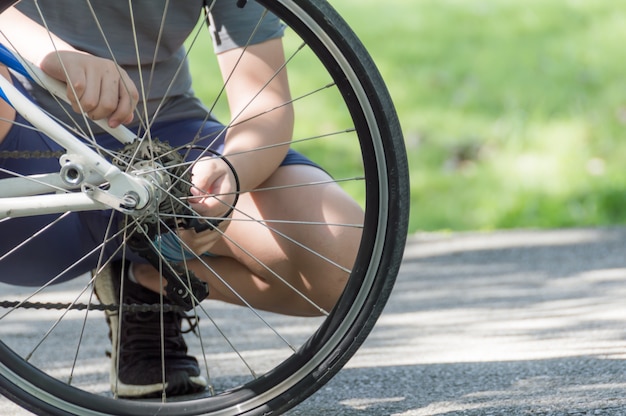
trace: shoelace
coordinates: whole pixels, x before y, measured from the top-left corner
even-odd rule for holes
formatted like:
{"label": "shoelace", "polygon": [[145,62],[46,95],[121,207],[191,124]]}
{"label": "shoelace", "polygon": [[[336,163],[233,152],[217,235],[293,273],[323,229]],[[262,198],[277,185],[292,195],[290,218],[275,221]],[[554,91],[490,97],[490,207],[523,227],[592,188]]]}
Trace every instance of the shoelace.
{"label": "shoelace", "polygon": [[[160,313],[149,312],[130,315],[126,315],[122,321],[121,348],[120,354],[134,354],[138,353],[144,356],[161,356],[161,342],[163,342],[163,347],[166,355],[177,355],[186,354],[187,349],[183,339],[183,334],[191,332],[197,335],[198,321],[196,317],[174,312],[164,313],[162,323]],[[183,319],[188,323],[189,329],[182,330],[182,326]]]}

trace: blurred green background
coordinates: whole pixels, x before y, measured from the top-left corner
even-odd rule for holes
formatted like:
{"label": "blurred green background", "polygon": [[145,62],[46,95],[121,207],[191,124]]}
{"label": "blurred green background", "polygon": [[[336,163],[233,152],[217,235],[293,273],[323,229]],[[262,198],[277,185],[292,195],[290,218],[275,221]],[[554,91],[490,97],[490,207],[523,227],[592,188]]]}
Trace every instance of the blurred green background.
{"label": "blurred green background", "polygon": [[[330,0],[362,39],[377,63],[395,102],[405,136],[411,173],[411,209],[410,232],[440,230],[485,230],[507,228],[589,226],[626,223],[626,170],[623,165],[626,158],[626,0]],[[194,85],[200,93],[204,86]]]}
{"label": "blurred green background", "polygon": [[332,4],[346,17],[376,60],[394,98],[403,128],[409,156],[412,195],[411,230],[458,230],[527,227],[562,227],[626,223],[626,133],[626,0],[332,0]]}

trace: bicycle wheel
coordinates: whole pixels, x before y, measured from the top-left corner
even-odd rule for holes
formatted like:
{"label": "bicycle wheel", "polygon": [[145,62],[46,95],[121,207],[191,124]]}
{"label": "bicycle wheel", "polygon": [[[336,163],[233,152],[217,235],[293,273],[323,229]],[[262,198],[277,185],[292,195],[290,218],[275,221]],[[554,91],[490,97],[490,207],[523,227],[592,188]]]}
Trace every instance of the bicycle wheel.
{"label": "bicycle wheel", "polygon": [[[409,205],[408,170],[401,130],[389,94],[371,58],[350,28],[329,4],[321,0],[257,0],[258,4],[279,18],[287,27],[284,42],[296,117],[292,147],[321,164],[339,186],[364,208],[363,224],[332,224],[303,220],[299,227],[359,228],[361,236],[358,251],[350,267],[334,265],[350,274],[344,290],[333,308],[317,308],[322,316],[315,318],[283,316],[249,306],[237,306],[206,299],[193,310],[201,320],[198,338],[188,336],[189,348],[211,375],[208,392],[190,396],[144,400],[119,399],[108,387],[108,365],[101,346],[107,344],[107,329],[101,312],[94,310],[93,281],[87,277],[41,287],[3,290],[17,295],[18,301],[7,301],[0,322],[0,393],[37,414],[114,415],[221,415],[282,413],[309,397],[335,375],[361,346],[377,320],[392,289],[401,262],[407,230]],[[35,239],[45,238],[48,226],[60,220],[45,216],[32,236],[14,244],[18,248],[0,254],[0,266]],[[291,245],[304,246],[279,231],[280,218],[261,218],[242,212],[239,219],[263,224],[276,238],[288,240]],[[187,44],[192,64],[206,53],[207,42],[201,40],[206,28],[201,20]],[[163,165],[163,154],[172,151],[168,149],[136,165],[134,152],[125,163],[130,171],[151,162]],[[219,87],[212,97],[201,97],[217,115],[223,98]],[[89,140],[91,135],[77,119],[75,129]],[[194,78],[199,82],[208,69],[203,65]],[[171,210],[156,222],[170,224]],[[188,174],[187,170],[168,169],[168,175]],[[109,263],[100,249],[98,267]],[[16,1],[2,1],[1,11]],[[313,187],[320,184],[303,183],[292,186]],[[141,120],[148,130],[154,120]],[[181,202],[178,194],[167,201]],[[46,305],[59,311],[37,309]],[[111,153],[92,142],[95,149]],[[123,240],[121,248],[132,242]]]}

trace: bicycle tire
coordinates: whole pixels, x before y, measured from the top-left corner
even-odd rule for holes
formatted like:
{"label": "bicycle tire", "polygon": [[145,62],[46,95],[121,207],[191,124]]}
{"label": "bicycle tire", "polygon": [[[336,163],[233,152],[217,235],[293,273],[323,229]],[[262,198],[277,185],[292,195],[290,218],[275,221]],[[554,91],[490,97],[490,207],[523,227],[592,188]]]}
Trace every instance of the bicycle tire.
{"label": "bicycle tire", "polygon": [[[364,170],[365,204],[365,219],[360,247],[349,281],[338,303],[311,336],[289,357],[257,378],[209,397],[190,397],[165,402],[122,400],[83,390],[53,377],[29,362],[2,341],[0,345],[0,393],[34,413],[56,415],[150,415],[155,414],[172,415],[257,415],[280,414],[292,408],[318,390],[342,368],[360,347],[374,326],[391,292],[401,263],[408,226],[409,198],[408,168],[401,129],[392,101],[382,78],[366,49],[344,20],[325,0],[256,0],[263,6],[276,15],[305,42],[332,78],[352,119],[358,138]],[[0,10],[4,10],[16,1],[0,1]]]}

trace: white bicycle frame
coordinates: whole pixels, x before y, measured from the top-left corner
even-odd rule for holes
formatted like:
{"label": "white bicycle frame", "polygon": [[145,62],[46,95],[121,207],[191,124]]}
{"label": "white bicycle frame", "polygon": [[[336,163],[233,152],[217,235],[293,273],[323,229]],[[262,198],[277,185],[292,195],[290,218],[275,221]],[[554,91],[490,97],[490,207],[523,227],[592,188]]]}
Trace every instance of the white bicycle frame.
{"label": "white bicycle frame", "polygon": [[[77,137],[53,119],[14,86],[9,80],[0,75],[0,97],[6,101],[31,124],[65,149],[66,153],[59,159],[59,172],[46,174],[14,177],[0,179],[0,219],[6,218],[89,210],[114,209],[127,213],[131,213],[146,206],[151,198],[145,181],[121,171]],[[0,62],[29,80],[38,84],[60,99],[68,102],[65,84],[50,77],[33,64],[22,59],[0,43]],[[135,134],[123,126],[111,129],[105,120],[97,120],[96,124],[124,144],[133,142],[136,138]],[[100,187],[105,183],[109,184],[106,190]]]}

